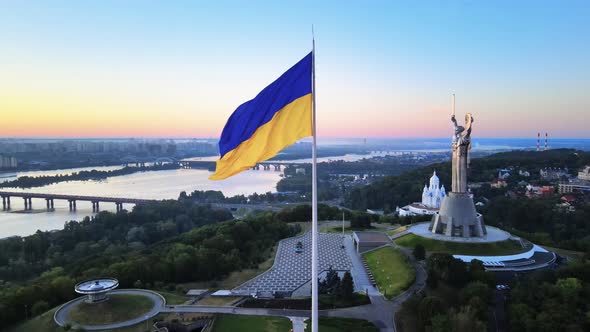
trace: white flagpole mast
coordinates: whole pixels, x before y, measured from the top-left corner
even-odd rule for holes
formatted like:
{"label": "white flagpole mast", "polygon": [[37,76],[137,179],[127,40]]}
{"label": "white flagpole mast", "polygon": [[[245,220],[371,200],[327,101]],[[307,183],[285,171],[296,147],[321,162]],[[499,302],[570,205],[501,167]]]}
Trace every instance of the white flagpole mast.
{"label": "white flagpole mast", "polygon": [[313,136],[312,141],[312,267],[311,271],[312,287],[312,311],[311,315],[312,327],[312,332],[318,332],[318,230],[317,197],[317,172],[316,121],[316,93],[315,70],[315,38],[312,24],[312,132]]}

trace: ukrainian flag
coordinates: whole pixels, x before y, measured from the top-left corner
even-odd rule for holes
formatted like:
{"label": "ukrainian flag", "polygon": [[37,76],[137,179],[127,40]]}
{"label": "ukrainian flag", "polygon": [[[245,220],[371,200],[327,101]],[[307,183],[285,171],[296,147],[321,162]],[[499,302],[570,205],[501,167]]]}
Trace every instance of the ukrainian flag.
{"label": "ukrainian flag", "polygon": [[208,178],[214,180],[221,180],[234,175],[274,156],[281,150],[302,138],[312,135],[312,53],[310,53],[263,90],[253,99],[239,106],[230,117],[224,128],[219,142],[220,158],[216,163],[216,172]]}

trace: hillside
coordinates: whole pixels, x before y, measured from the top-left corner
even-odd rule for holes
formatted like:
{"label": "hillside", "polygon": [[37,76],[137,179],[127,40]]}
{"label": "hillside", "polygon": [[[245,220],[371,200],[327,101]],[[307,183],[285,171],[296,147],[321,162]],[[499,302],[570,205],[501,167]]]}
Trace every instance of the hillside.
{"label": "hillside", "polygon": [[[355,209],[364,210],[368,208],[377,209],[394,210],[396,206],[402,206],[421,199],[422,189],[435,169],[442,184],[449,190],[451,179],[451,161],[430,165],[406,172],[398,176],[390,176],[366,186],[354,189],[347,196],[345,202],[348,207]],[[499,169],[511,166],[529,171],[533,180],[538,179],[539,170],[546,167],[567,167],[571,170],[576,170],[590,163],[590,152],[581,151],[570,149],[556,149],[547,151],[514,151],[498,153],[481,158],[472,159],[468,177],[470,183],[492,181],[497,175]]]}

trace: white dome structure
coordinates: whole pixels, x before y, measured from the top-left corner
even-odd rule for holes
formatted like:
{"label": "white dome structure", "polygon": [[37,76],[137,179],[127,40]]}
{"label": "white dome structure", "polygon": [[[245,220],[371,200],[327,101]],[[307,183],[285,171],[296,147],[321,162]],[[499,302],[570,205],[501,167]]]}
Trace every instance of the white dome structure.
{"label": "white dome structure", "polygon": [[433,188],[438,188],[440,184],[440,181],[437,175],[436,174],[436,170],[435,172],[434,170],[433,175],[430,179],[429,184],[431,185],[428,187]]}
{"label": "white dome structure", "polygon": [[396,207],[396,213],[400,216],[427,215],[432,215],[438,212],[439,209],[443,200],[447,195],[444,185],[440,186],[440,180],[434,170],[433,174],[429,180],[429,183],[424,186],[422,193],[422,198],[421,202],[415,202],[402,208]]}
{"label": "white dome structure", "polygon": [[89,296],[88,297],[87,303],[96,303],[101,302],[107,300],[107,293],[112,290],[118,287],[119,283],[117,279],[111,278],[105,278],[101,279],[98,279],[86,281],[79,283],[75,285],[75,292],[81,294]]}
{"label": "white dome structure", "polygon": [[429,181],[429,186],[425,185],[422,196],[422,205],[431,208],[436,208],[436,209],[440,208],[441,203],[443,198],[446,197],[446,192],[444,186],[440,187],[439,188],[440,182],[435,170],[432,176]]}

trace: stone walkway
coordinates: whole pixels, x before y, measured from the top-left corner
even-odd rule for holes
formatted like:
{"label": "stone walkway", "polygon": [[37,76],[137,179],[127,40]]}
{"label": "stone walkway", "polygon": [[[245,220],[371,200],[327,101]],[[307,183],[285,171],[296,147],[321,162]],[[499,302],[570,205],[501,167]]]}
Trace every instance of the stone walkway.
{"label": "stone walkway", "polygon": [[87,298],[87,296],[79,297],[64,304],[57,309],[54,315],[54,320],[59,326],[63,326],[68,323],[72,324],[72,328],[82,328],[88,331],[115,329],[134,325],[140,323],[157,315],[165,306],[165,299],[159,294],[152,291],[140,289],[122,289],[110,291],[110,294],[115,294],[138,295],[148,297],[154,304],[150,311],[138,317],[127,321],[103,325],[80,325],[69,321],[68,314],[71,309]]}
{"label": "stone walkway", "polygon": [[353,279],[355,290],[357,292],[366,292],[370,295],[380,295],[379,291],[372,285],[370,281],[366,271],[364,267],[360,256],[356,251],[352,238],[349,234],[345,239],[344,243],[348,254],[351,259],[352,264],[352,268],[351,272]]}
{"label": "stone walkway", "polygon": [[306,325],[305,320],[308,318],[304,317],[288,317],[291,321],[293,325],[293,332],[305,332]]}
{"label": "stone walkway", "polygon": [[[280,242],[277,251],[274,264],[269,270],[232,290],[239,294],[247,295],[258,292],[272,293],[273,292],[283,292],[290,293],[301,287],[310,281],[311,271],[311,233],[308,232],[301,236],[285,239]],[[352,268],[352,263],[345,246],[343,249],[343,236],[339,234],[320,233],[318,238],[319,258],[319,273],[328,270],[331,266],[334,270],[341,271],[350,271]],[[295,252],[296,245],[300,240],[303,245],[303,252],[299,253]]]}

